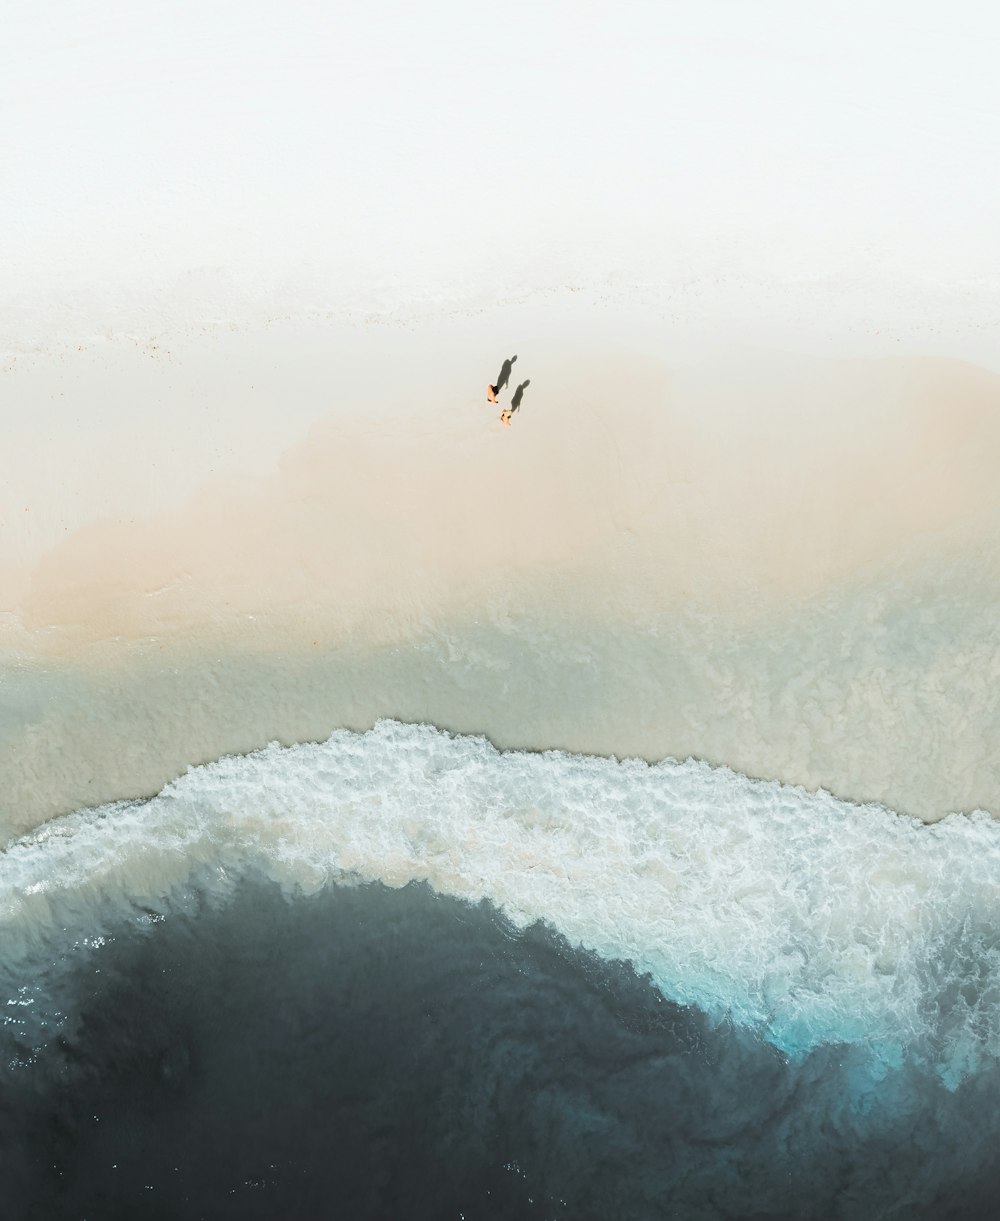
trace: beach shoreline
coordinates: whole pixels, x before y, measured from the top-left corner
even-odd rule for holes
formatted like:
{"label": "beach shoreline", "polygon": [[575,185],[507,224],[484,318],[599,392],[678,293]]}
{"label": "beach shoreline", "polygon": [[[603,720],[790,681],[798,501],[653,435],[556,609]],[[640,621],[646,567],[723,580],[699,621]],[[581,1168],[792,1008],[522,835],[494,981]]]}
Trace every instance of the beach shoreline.
{"label": "beach shoreline", "polygon": [[[190,764],[391,718],[486,734],[499,746],[646,757],[692,757],[933,819],[960,808],[1000,811],[1000,773],[988,747],[1000,731],[995,682],[1000,500],[992,475],[1000,449],[1000,377],[958,361],[732,352],[671,365],[647,335],[629,349],[625,323],[603,346],[559,317],[521,344],[510,316],[508,338],[495,341],[496,317],[367,333],[279,327],[268,346],[257,332],[173,347],[169,361],[134,353],[121,365],[82,353],[92,372],[78,384],[64,371],[21,372],[26,404],[57,376],[84,413],[104,386],[103,429],[73,463],[40,447],[46,424],[25,425],[18,477],[8,485],[0,558],[5,580],[0,633],[11,698],[2,724],[6,835],[77,807],[156,791]],[[532,380],[509,433],[484,395],[501,357],[517,353],[512,381]],[[137,394],[145,384],[186,401],[176,380],[185,363],[188,393],[201,384],[204,396],[165,421]],[[207,410],[232,369],[232,382],[216,416]],[[176,430],[172,449],[152,444],[167,425]],[[17,482],[36,489],[31,504],[17,505]],[[111,493],[102,469],[129,472]]]}

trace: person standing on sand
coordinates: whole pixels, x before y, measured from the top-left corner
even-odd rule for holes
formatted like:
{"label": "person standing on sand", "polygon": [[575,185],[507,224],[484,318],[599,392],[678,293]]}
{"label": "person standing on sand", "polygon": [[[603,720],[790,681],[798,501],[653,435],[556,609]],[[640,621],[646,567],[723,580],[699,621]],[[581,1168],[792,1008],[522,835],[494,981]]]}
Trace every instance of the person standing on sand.
{"label": "person standing on sand", "polygon": [[501,412],[500,421],[505,427],[509,427],[514,413],[519,410],[525,388],[530,385],[530,379],[526,379],[525,381],[518,385],[512,397],[510,405]]}
{"label": "person standing on sand", "polygon": [[496,384],[489,385],[487,391],[487,398],[490,403],[496,403],[498,400],[497,396],[502,389],[508,384],[513,363],[518,359],[516,354],[510,358],[505,359],[501,368]]}

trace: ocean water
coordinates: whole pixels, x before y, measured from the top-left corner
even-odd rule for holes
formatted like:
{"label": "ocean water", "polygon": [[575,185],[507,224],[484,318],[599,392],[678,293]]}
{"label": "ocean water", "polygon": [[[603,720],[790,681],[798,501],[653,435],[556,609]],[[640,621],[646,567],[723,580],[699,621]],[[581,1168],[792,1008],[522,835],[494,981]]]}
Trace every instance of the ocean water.
{"label": "ocean water", "polygon": [[986,814],[954,815],[934,824],[689,761],[649,764],[552,752],[499,752],[484,739],[385,720],[368,733],[337,732],[322,744],[278,747],[192,769],[153,798],[84,810],[45,824],[0,856],[3,1032],[0,1155],[6,1215],[31,1218],[178,1217],[987,1217],[999,1183],[997,1093],[1000,1082],[1000,932],[997,924],[1000,829]]}

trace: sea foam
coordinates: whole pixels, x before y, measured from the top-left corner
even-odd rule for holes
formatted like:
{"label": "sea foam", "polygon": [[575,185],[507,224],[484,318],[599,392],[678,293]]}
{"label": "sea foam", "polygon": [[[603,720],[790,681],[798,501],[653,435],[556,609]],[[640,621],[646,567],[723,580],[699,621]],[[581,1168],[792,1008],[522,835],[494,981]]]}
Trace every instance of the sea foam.
{"label": "sea foam", "polygon": [[191,769],[151,800],[110,805],[52,821],[0,856],[0,916],[5,947],[4,985],[9,1021],[59,1025],[48,949],[53,935],[72,926],[92,948],[122,916],[155,921],[183,904],[195,879],[221,902],[247,873],[278,880],[291,894],[364,880],[400,887],[415,881],[472,904],[487,899],[520,927],[542,920],[574,944],[648,972],[665,997],[758,1032],[792,1058],[827,1043],[869,1048],[876,1076],[907,1058],[921,1063],[952,1088],[1000,1055],[1000,940],[996,878],[1000,869],[1000,829],[986,814],[954,815],[931,827],[877,806],[859,806],[693,761],[649,764],[558,753],[499,752],[484,738],[453,736],[429,726],[383,721],[367,734],[338,731],[322,744],[277,747]]}

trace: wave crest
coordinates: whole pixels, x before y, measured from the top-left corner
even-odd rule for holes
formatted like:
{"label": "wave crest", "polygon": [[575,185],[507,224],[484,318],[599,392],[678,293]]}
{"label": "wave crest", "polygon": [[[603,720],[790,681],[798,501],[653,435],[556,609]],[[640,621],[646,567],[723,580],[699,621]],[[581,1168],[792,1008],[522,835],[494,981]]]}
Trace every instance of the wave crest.
{"label": "wave crest", "polygon": [[559,753],[500,753],[483,738],[453,736],[434,728],[383,721],[367,734],[339,731],[321,744],[277,747],[192,769],[149,801],[114,804],[54,821],[10,848],[0,860],[0,902],[9,972],[37,954],[49,931],[72,920],[94,940],[121,906],[142,908],[146,920],[171,910],[196,874],[221,899],[246,872],[259,872],[296,892],[362,879],[399,887],[416,880],[469,903],[489,899],[520,927],[543,920],[568,939],[608,959],[626,959],[650,974],[665,997],[759,1031],[788,1055],[798,1056],[831,1042],[868,1045],[885,1070],[909,1056],[927,1062],[950,1087],[1000,1054],[1000,940],[995,919],[1000,830],[986,814],[955,815],[930,827],[876,806],[862,807],[691,761],[648,764]]}

